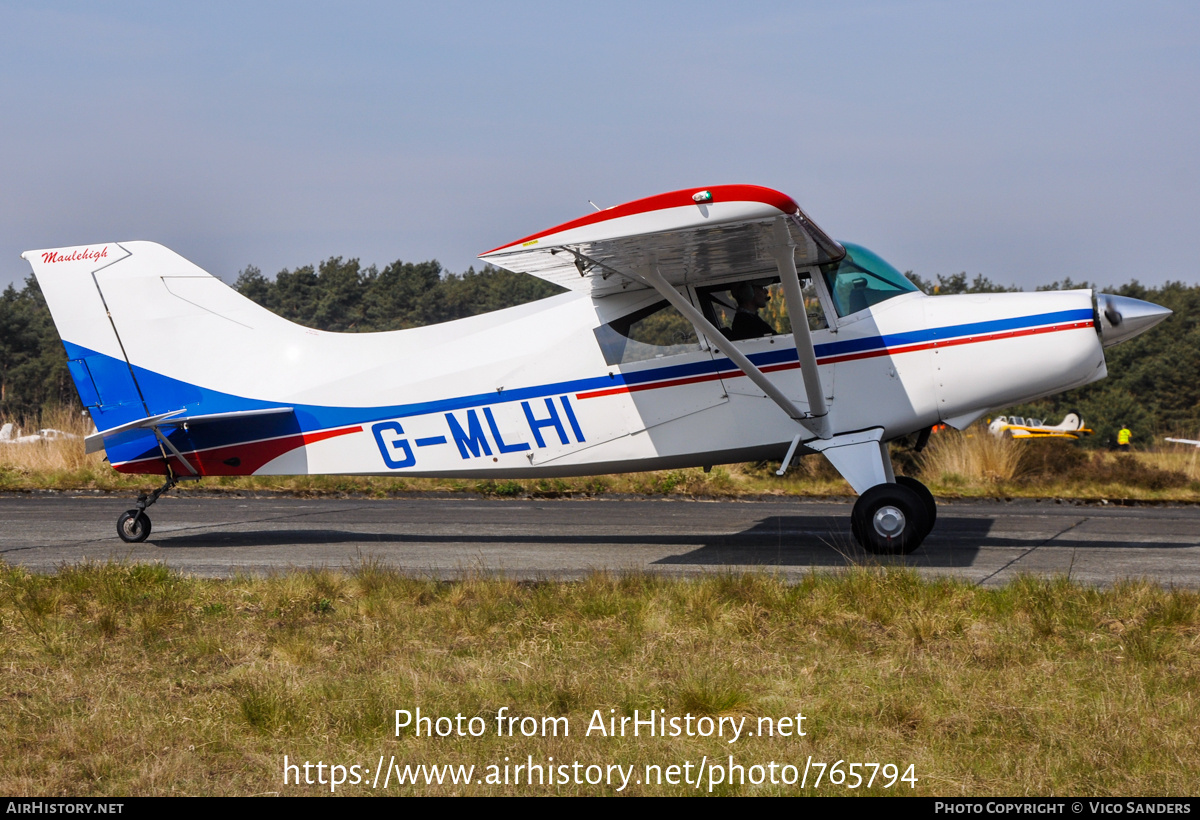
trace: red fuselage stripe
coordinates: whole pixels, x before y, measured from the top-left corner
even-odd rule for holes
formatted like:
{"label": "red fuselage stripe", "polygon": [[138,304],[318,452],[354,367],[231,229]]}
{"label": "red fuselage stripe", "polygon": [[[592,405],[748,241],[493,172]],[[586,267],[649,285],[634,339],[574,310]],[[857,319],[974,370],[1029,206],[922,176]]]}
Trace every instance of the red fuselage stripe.
{"label": "red fuselage stripe", "polygon": [[[183,453],[187,461],[201,476],[227,476],[250,475],[272,460],[299,447],[328,439],[362,431],[362,425],[303,433]],[[161,458],[153,459],[143,459],[113,465],[115,469],[125,473],[164,474],[165,470]],[[176,474],[188,474],[188,470],[178,463],[178,458],[171,457]]]}

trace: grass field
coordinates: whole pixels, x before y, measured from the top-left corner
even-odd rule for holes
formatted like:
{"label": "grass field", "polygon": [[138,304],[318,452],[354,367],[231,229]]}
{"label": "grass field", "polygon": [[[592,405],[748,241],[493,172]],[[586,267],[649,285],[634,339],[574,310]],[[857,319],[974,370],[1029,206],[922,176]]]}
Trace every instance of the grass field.
{"label": "grass field", "polygon": [[[697,769],[702,760],[722,766],[714,794],[1190,795],[1200,777],[1200,748],[1195,735],[1200,679],[1200,594],[1134,582],[1097,590],[1062,581],[1021,580],[1001,589],[981,589],[956,581],[924,582],[907,570],[861,568],[789,584],[765,575],[719,575],[689,580],[598,574],[576,583],[523,583],[481,576],[446,582],[415,579],[367,563],[352,573],[317,572],[226,580],[183,577],[157,565],[93,565],[65,568],[53,577],[0,568],[1,793],[26,795],[329,794],[314,764],[359,765],[363,783],[338,788],[344,794],[612,794],[622,783],[513,784],[513,765],[579,765],[580,780],[615,765],[633,773],[621,792],[637,794],[707,794],[718,769]],[[607,737],[585,731],[594,719],[634,715],[667,718],[725,717],[726,737]],[[381,755],[388,765],[475,765],[475,780],[508,773],[509,783],[440,784],[370,786]],[[410,728],[395,736],[396,709],[477,720],[480,736],[415,737]],[[549,736],[496,736],[497,716],[567,718],[568,735]],[[782,717],[791,736],[729,738],[733,720],[750,732]],[[313,785],[283,785],[285,754],[291,763],[310,761]],[[851,764],[895,764],[866,786],[870,769]],[[842,762],[815,786],[815,764]],[[810,766],[805,788],[783,783]],[[670,765],[681,767],[675,785],[666,782]]]}

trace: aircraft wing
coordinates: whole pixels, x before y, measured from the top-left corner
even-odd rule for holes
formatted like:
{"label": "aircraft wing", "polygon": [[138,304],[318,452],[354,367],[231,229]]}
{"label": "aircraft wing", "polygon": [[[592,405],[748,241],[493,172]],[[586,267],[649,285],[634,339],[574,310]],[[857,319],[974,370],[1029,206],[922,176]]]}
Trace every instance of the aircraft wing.
{"label": "aircraft wing", "polygon": [[627,274],[631,269],[654,263],[670,285],[698,284],[743,276],[776,275],[777,261],[771,250],[779,243],[772,225],[782,215],[795,246],[795,260],[798,268],[840,260],[846,251],[812,222],[791,197],[768,188],[745,185],[729,185],[673,191],[593,213],[480,254],[482,260],[513,271],[528,273],[571,290],[586,291],[596,296],[649,286]]}

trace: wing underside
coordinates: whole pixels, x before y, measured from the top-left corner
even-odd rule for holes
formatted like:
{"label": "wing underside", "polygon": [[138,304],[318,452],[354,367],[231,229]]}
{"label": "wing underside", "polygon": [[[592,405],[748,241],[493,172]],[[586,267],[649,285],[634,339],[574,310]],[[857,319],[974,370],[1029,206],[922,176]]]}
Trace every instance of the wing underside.
{"label": "wing underside", "polygon": [[777,222],[782,216],[795,247],[795,260],[798,268],[836,261],[844,255],[844,249],[817,227],[789,197],[769,189],[752,186],[717,186],[712,188],[678,191],[608,209],[481,254],[480,258],[499,267],[536,276],[568,289],[587,292],[596,297],[649,286],[629,272],[650,265],[654,266],[673,287],[776,273]]}

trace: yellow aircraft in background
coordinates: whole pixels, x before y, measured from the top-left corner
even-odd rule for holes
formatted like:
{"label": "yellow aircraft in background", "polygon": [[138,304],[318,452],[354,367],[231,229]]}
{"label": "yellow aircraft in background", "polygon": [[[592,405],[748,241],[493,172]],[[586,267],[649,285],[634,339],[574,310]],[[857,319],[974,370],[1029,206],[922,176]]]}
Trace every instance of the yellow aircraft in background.
{"label": "yellow aircraft in background", "polygon": [[1053,426],[1045,424],[1042,419],[1013,416],[1000,416],[991,421],[988,429],[993,436],[1020,439],[1043,438],[1063,438],[1075,440],[1084,435],[1094,433],[1092,429],[1084,427],[1081,417],[1075,412],[1071,412],[1066,415],[1061,423]]}

